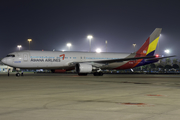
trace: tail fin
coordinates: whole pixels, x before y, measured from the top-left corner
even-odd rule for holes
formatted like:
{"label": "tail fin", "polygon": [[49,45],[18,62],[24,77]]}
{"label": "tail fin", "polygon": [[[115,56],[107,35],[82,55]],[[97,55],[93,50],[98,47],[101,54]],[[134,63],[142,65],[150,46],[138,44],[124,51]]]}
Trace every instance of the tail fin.
{"label": "tail fin", "polygon": [[158,44],[158,42],[162,28],[156,28],[153,32],[148,38],[146,41],[136,53],[136,57],[151,56],[153,56],[155,52],[157,44]]}

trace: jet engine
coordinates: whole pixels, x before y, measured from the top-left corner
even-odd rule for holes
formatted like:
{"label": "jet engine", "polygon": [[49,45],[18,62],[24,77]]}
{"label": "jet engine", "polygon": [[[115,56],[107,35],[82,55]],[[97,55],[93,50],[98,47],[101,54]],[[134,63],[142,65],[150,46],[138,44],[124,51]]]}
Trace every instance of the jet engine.
{"label": "jet engine", "polygon": [[91,73],[93,69],[92,65],[91,65],[84,63],[79,63],[77,64],[76,65],[76,72],[79,73]]}

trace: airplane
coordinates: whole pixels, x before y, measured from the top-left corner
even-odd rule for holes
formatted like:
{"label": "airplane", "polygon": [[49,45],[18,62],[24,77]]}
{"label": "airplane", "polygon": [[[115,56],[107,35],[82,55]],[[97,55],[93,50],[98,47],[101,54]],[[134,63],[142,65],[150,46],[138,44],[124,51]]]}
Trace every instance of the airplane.
{"label": "airplane", "polygon": [[[28,50],[10,53],[6,57],[2,59],[2,62],[6,65],[16,68],[16,70],[25,69],[50,69],[52,72],[57,69],[61,69],[70,70],[75,69],[79,76],[80,75],[86,75],[93,72],[94,76],[103,76],[103,74],[102,70],[109,69],[114,69],[118,70],[127,69],[131,69],[135,67],[141,66],[153,63],[158,62],[159,59],[161,59],[169,57],[173,57],[175,56],[159,57],[154,55],[158,42],[162,28],[156,28],[137,52],[128,54],[126,53],[113,53],[103,52],[99,53],[93,52],[82,52],[60,51],[40,51]],[[20,72],[16,72],[16,76],[20,76]]]}

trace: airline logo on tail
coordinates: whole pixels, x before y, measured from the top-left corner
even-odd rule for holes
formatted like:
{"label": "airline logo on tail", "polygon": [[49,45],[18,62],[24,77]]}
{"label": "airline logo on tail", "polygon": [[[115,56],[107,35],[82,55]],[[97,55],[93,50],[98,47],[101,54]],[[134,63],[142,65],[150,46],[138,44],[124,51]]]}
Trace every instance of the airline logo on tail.
{"label": "airline logo on tail", "polygon": [[[148,50],[146,55],[150,55],[154,55],[156,49],[159,39],[159,37],[156,38],[156,39],[149,44]],[[152,54],[150,54],[150,53],[151,53]]]}
{"label": "airline logo on tail", "polygon": [[[141,57],[150,56],[154,56],[155,51],[158,43],[159,38],[162,28],[156,28],[153,32],[148,38],[138,51],[136,53],[134,57]],[[125,69],[132,68],[143,65],[147,64],[144,59],[140,59],[133,61],[129,61],[125,64],[121,66],[116,68],[117,69]]]}
{"label": "airline logo on tail", "polygon": [[144,44],[142,46],[136,53],[136,56],[135,57],[151,56],[153,56],[155,52],[158,42],[160,34],[162,29],[160,28],[156,28],[153,32],[148,38]]}

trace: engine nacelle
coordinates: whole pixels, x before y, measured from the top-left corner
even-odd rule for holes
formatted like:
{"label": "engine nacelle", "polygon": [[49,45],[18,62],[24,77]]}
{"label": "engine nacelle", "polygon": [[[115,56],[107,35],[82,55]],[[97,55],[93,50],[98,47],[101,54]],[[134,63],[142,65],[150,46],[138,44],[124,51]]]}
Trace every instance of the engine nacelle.
{"label": "engine nacelle", "polygon": [[79,63],[77,64],[76,65],[76,72],[79,73],[91,73],[93,68],[92,65],[91,65],[84,63]]}

